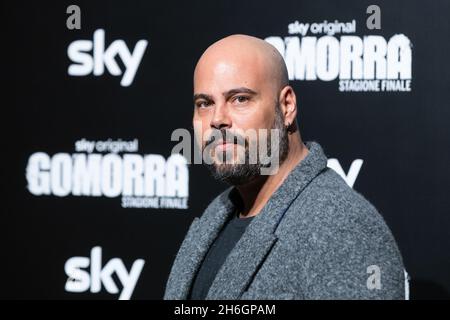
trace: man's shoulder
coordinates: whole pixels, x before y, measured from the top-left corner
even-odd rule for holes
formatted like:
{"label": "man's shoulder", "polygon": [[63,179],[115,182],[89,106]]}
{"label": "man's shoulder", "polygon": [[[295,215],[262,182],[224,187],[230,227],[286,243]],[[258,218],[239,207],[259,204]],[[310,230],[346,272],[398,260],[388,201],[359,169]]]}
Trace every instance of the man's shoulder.
{"label": "man's shoulder", "polygon": [[[338,296],[353,298],[375,298],[402,299],[404,292],[404,270],[402,258],[394,237],[380,213],[365,197],[347,185],[345,181],[335,172],[330,168],[319,175],[306,187],[287,212],[277,231],[283,249],[288,250],[292,263],[301,265],[311,281],[308,285],[309,296],[315,298],[324,298]],[[367,268],[377,266],[383,273],[383,291],[366,291]]]}
{"label": "man's shoulder", "polygon": [[361,194],[347,185],[347,183],[332,169],[328,168],[314,179],[303,191],[301,195],[295,200],[285,218],[284,224],[285,232],[289,229],[301,230],[305,233],[309,232],[325,236],[331,234],[338,234],[344,231],[349,231],[356,236],[361,236],[369,233],[378,237],[383,236],[391,237],[390,231],[382,216],[372,203]]}
{"label": "man's shoulder", "polygon": [[373,204],[360,193],[347,185],[343,178],[338,175],[334,170],[328,168],[324,172],[316,177],[305,189],[302,196],[296,204],[303,207],[307,203],[307,208],[315,214],[325,218],[330,214],[336,219],[343,218],[347,218],[351,215],[364,216],[372,217],[376,219],[382,218]]}
{"label": "man's shoulder", "polygon": [[232,203],[230,199],[230,193],[233,189],[233,187],[228,187],[212,199],[207,206],[203,212],[200,218],[204,219],[208,219],[208,217],[214,216],[216,215],[218,211],[227,210],[228,210],[232,207]]}

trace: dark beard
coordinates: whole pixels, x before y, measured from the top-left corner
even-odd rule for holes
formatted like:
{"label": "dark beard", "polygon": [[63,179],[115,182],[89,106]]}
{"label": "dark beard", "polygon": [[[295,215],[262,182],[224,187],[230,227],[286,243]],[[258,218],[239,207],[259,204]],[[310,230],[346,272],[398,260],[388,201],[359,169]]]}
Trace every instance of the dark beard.
{"label": "dark beard", "polygon": [[[258,163],[250,163],[249,147],[247,142],[245,144],[245,159],[244,163],[238,163],[234,164],[226,163],[216,164],[214,163],[210,164],[206,163],[206,165],[215,179],[233,185],[240,185],[248,183],[261,175],[261,169],[265,167],[270,167],[271,161],[266,164],[261,163],[259,156],[257,162]],[[278,129],[280,134],[279,141],[279,146],[273,151],[271,147],[271,136],[267,140],[267,154],[271,157],[275,156],[278,152],[279,162],[278,162],[280,166],[286,158],[289,150],[288,135],[287,130],[284,125],[284,119],[279,104],[276,108],[273,129]],[[221,129],[222,136],[225,137],[225,130]]]}

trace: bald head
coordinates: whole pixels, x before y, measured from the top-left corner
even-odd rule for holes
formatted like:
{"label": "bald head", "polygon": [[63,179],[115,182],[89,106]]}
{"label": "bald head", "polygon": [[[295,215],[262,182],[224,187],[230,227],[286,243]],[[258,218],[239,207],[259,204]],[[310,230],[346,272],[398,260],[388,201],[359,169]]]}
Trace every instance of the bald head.
{"label": "bald head", "polygon": [[207,49],[200,58],[196,66],[194,74],[194,85],[199,77],[205,75],[209,76],[216,75],[221,72],[228,71],[238,72],[244,81],[250,82],[252,77],[271,86],[273,90],[277,93],[288,84],[288,72],[283,58],[275,47],[265,41],[258,38],[246,35],[231,35],[216,42],[209,47]]}

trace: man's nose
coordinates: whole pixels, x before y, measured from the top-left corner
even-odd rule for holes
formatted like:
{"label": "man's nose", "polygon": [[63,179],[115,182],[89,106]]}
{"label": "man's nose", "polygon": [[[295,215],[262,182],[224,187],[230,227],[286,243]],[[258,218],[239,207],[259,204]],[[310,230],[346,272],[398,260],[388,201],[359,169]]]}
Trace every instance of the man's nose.
{"label": "man's nose", "polygon": [[220,105],[216,104],[214,111],[213,116],[211,120],[210,125],[212,128],[219,129],[231,127],[231,120],[229,116],[227,108],[225,104]]}

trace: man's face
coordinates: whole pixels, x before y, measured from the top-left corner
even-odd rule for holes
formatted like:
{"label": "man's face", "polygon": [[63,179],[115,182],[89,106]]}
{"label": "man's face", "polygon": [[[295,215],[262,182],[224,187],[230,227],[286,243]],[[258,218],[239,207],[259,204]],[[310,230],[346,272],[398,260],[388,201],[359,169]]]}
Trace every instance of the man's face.
{"label": "man's face", "polygon": [[[273,81],[266,76],[258,58],[248,59],[233,56],[233,59],[218,59],[214,57],[207,57],[201,60],[197,66],[194,76],[194,112],[193,121],[198,145],[202,146],[202,150],[213,162],[209,167],[216,178],[235,184],[244,183],[258,175],[261,163],[249,164],[249,145],[257,146],[261,143],[268,144],[270,150],[270,142],[258,133],[266,130],[270,141],[270,129],[277,128],[284,132],[283,118],[278,106],[278,98]],[[249,132],[256,132],[257,136],[245,134]]]}

